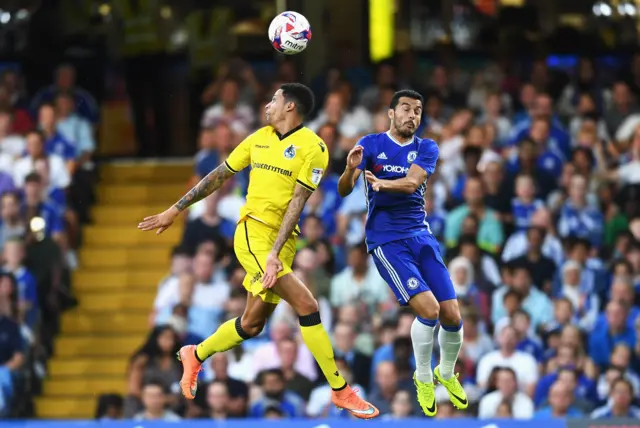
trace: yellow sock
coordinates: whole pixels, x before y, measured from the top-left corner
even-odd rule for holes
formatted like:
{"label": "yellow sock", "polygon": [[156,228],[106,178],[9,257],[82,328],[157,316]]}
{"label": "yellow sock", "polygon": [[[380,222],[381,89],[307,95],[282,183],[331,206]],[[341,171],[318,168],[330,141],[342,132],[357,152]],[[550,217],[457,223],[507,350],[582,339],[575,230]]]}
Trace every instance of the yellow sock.
{"label": "yellow sock", "polygon": [[343,389],[346,385],[346,381],[340,374],[335,363],[333,349],[328,335],[320,321],[320,314],[317,312],[312,314],[300,317],[301,333],[305,343],[319,365],[329,384],[334,389]]}
{"label": "yellow sock", "polygon": [[240,317],[226,321],[218,328],[215,333],[210,336],[198,345],[195,352],[197,359],[203,362],[213,354],[226,351],[235,347],[244,341],[250,338],[242,329],[241,325],[241,321]]}

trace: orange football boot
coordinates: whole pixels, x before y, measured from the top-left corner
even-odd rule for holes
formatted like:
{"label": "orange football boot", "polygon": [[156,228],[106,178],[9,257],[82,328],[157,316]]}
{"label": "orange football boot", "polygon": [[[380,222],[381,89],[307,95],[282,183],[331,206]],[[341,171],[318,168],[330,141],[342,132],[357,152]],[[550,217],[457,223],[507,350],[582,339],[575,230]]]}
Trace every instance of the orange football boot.
{"label": "orange football boot", "polygon": [[202,365],[195,355],[196,345],[189,345],[181,348],[177,354],[178,361],[181,361],[183,368],[183,375],[180,382],[182,393],[186,399],[193,400],[197,391],[199,373],[202,369]]}

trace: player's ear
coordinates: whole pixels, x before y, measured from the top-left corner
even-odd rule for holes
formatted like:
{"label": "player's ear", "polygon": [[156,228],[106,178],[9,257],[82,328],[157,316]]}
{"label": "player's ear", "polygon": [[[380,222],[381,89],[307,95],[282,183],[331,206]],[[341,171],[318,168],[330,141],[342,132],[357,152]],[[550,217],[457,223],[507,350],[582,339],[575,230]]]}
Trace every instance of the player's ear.
{"label": "player's ear", "polygon": [[395,112],[394,111],[393,109],[388,109],[388,118],[393,121]]}
{"label": "player's ear", "polygon": [[288,102],[287,102],[285,106],[285,110],[288,112],[295,110],[296,106],[294,102],[292,101]]}

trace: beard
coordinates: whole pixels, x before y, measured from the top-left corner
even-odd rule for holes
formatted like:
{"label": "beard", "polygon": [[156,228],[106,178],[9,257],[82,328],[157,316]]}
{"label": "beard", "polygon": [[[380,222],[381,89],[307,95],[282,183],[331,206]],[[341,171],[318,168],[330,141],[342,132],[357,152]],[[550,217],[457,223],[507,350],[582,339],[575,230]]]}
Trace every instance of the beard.
{"label": "beard", "polygon": [[414,136],[416,131],[416,127],[412,129],[407,127],[402,123],[397,121],[394,121],[394,126],[398,135],[399,135],[403,138],[410,138]]}

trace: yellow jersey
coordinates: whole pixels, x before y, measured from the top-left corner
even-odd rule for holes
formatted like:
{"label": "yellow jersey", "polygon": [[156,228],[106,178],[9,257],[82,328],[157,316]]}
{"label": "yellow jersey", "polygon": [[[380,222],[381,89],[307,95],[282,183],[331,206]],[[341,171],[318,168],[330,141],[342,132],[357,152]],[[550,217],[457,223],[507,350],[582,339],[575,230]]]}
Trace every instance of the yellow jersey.
{"label": "yellow jersey", "polygon": [[[272,126],[261,128],[241,142],[232,152],[224,163],[233,172],[237,172],[251,165],[246,205],[241,209],[240,218],[250,217],[275,229],[279,229],[295,188],[298,183],[313,192],[317,188],[328,165],[329,156],[327,147],[320,137],[308,128],[301,125],[281,136]],[[297,226],[295,233],[300,234]]]}

